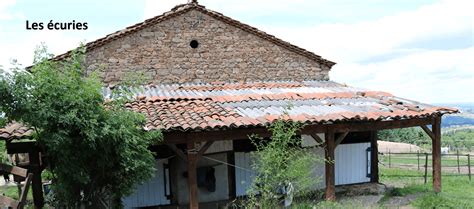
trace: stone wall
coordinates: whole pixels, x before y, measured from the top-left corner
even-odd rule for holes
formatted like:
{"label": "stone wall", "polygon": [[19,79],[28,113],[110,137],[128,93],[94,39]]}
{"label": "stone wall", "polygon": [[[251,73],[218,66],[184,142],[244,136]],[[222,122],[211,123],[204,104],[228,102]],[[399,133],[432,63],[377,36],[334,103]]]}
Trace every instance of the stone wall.
{"label": "stone wall", "polygon": [[[274,44],[269,41],[218,20],[199,11],[193,10],[186,13],[159,23],[91,50],[87,54],[88,72],[97,71],[105,83],[117,83],[138,75],[143,79],[143,83],[171,83],[194,82],[213,82],[220,81],[231,82],[269,80],[328,80],[328,73],[330,68],[306,57]],[[200,45],[196,48],[192,48],[189,43],[195,39]]]}

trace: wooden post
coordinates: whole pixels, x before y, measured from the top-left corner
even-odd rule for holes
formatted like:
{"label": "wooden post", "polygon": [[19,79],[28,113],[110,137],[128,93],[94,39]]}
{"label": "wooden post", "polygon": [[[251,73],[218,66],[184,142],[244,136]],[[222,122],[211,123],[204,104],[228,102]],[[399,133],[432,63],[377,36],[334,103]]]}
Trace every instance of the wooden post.
{"label": "wooden post", "polygon": [[229,195],[229,199],[232,200],[236,198],[236,178],[235,167],[234,167],[230,165],[235,165],[235,152],[232,151],[227,153],[227,158],[229,165],[227,166],[228,172],[228,181]]}
{"label": "wooden post", "polygon": [[460,168],[459,155],[459,147],[457,150],[457,159],[458,173],[460,173]]}
{"label": "wooden post", "polygon": [[332,129],[328,129],[325,134],[326,147],[325,151],[326,157],[325,167],[326,189],[325,196],[326,194],[326,200],[330,201],[334,201],[336,200],[335,191],[335,147],[334,131]]}
{"label": "wooden post", "polygon": [[198,154],[196,150],[195,149],[195,143],[193,142],[188,142],[187,145],[187,162],[188,176],[189,198],[189,209],[197,209],[199,208],[198,201],[198,196],[197,179],[197,175],[196,171],[197,167]]}
{"label": "wooden post", "polygon": [[417,158],[418,170],[420,170],[420,153],[418,149],[417,154]]}
{"label": "wooden post", "polygon": [[424,168],[425,166],[424,180],[424,184],[428,183],[427,182],[427,174],[428,160],[428,153],[425,153],[425,164]]}
{"label": "wooden post", "polygon": [[470,154],[467,155],[468,163],[468,173],[469,179],[471,182],[471,167],[470,158]]}
{"label": "wooden post", "polygon": [[434,137],[432,141],[432,157],[433,183],[433,187],[434,191],[438,193],[441,192],[441,116],[434,117],[434,121],[432,125],[432,131],[434,135]]}
{"label": "wooden post", "polygon": [[378,156],[377,131],[371,131],[371,182],[375,183],[379,183],[379,177],[378,170],[379,172],[378,161]]}
{"label": "wooden post", "polygon": [[33,173],[32,184],[33,200],[35,208],[43,208],[44,205],[43,188],[41,177],[41,173],[40,156],[38,151],[32,151],[34,152],[29,152],[29,166],[31,169],[31,173]]}
{"label": "wooden post", "polygon": [[387,167],[391,168],[391,153],[389,148],[388,155],[388,159],[389,163],[388,164],[389,166]]}

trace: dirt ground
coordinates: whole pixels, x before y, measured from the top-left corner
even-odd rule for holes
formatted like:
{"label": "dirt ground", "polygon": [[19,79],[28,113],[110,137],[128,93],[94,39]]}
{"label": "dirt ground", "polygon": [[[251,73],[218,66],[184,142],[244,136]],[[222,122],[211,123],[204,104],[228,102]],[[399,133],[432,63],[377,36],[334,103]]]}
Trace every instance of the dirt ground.
{"label": "dirt ground", "polygon": [[391,197],[381,203],[381,201],[387,191],[396,186],[393,185],[389,185],[373,183],[366,183],[364,184],[352,185],[336,187],[337,195],[338,202],[345,206],[349,208],[403,208],[407,209],[410,208],[414,208],[409,204],[420,195],[419,194],[415,194],[403,196],[397,196]]}

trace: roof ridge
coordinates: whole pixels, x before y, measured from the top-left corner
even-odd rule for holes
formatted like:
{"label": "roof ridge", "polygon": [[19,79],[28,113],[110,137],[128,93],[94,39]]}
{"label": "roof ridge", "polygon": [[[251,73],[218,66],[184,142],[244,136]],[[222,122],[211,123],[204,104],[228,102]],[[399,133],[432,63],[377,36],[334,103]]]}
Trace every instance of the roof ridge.
{"label": "roof ridge", "polygon": [[[289,50],[295,53],[320,62],[330,67],[336,64],[335,62],[322,58],[321,56],[283,40],[247,24],[241,22],[230,17],[226,16],[221,13],[208,9],[194,0],[193,0],[185,4],[181,4],[174,7],[171,10],[164,13],[127,27],[85,44],[86,50],[92,50],[101,46],[111,41],[115,40],[163,21],[178,16],[194,9],[195,9],[214,18],[222,21],[227,24],[231,25],[245,31],[264,39]],[[54,57],[51,60],[62,60],[68,57],[73,50],[71,50]]]}

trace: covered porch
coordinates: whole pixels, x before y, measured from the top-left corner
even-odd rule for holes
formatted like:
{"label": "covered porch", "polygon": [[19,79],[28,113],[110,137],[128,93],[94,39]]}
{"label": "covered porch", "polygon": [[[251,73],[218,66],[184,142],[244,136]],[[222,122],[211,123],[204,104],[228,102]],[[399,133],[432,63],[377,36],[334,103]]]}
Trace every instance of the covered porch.
{"label": "covered porch", "polygon": [[[134,100],[127,103],[126,107],[134,111],[143,113],[147,119],[146,130],[162,130],[164,138],[162,144],[182,162],[180,169],[187,172],[186,184],[179,187],[186,192],[187,198],[181,202],[193,209],[200,207],[197,173],[198,166],[207,150],[216,142],[227,141],[248,140],[250,135],[256,134],[262,137],[271,137],[267,127],[277,120],[297,121],[305,124],[299,134],[309,136],[323,146],[326,162],[324,166],[325,199],[335,201],[336,171],[336,149],[350,139],[350,134],[357,132],[369,133],[368,141],[370,149],[367,158],[371,162],[366,170],[370,173],[370,182],[378,182],[377,132],[381,130],[414,127],[421,127],[432,140],[433,164],[433,190],[441,193],[441,118],[443,114],[457,113],[457,110],[443,107],[438,107],[396,97],[386,92],[372,91],[351,87],[330,81],[269,81],[267,82],[226,83],[154,85],[146,86],[131,90],[136,96]],[[34,131],[21,126],[0,129],[0,138],[11,140],[15,138],[26,138]],[[235,188],[229,184],[218,187],[228,187],[228,195],[224,200],[235,198]],[[110,89],[104,89],[104,97],[108,98]],[[35,191],[35,182],[41,182],[33,180],[33,191]],[[40,167],[31,167],[40,172]],[[228,155],[226,159],[231,159],[233,155]],[[233,152],[235,147],[227,151]],[[156,184],[161,184],[157,179]],[[38,200],[38,205],[43,202]],[[39,185],[37,191],[41,191]],[[169,201],[164,201],[169,205]]]}
{"label": "covered porch", "polygon": [[[370,132],[370,164],[370,182],[379,183],[379,177],[378,159],[377,142],[377,131],[387,129],[393,129],[413,127],[421,127],[432,140],[433,164],[433,181],[432,183],[434,192],[441,192],[441,115],[435,115],[430,117],[384,121],[357,122],[351,123],[343,123],[320,125],[307,125],[301,131],[301,135],[310,135],[317,141],[323,144],[326,159],[324,180],[326,185],[325,190],[325,199],[331,201],[336,201],[335,178],[335,167],[337,162],[334,161],[336,148],[345,138],[350,132]],[[165,143],[173,149],[177,155],[186,160],[188,170],[190,175],[188,179],[189,191],[189,208],[199,208],[197,180],[196,179],[196,168],[197,163],[207,149],[215,142],[221,139],[232,140],[237,140],[245,138],[253,134],[257,134],[263,137],[268,137],[272,134],[265,128],[253,128],[249,129],[236,129],[223,131],[207,132],[187,132],[177,133],[175,132],[165,133]],[[186,144],[187,149],[183,150],[177,148],[175,144]],[[318,135],[324,134],[324,138],[319,137]],[[196,146],[196,144],[205,144],[202,146]]]}

